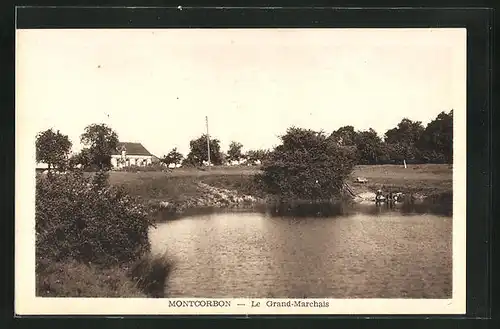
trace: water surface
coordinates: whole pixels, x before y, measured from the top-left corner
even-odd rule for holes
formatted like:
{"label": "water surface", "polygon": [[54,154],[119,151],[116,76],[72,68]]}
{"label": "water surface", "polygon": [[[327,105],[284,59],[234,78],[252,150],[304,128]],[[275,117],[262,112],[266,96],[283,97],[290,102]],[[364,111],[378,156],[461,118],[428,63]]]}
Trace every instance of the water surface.
{"label": "water surface", "polygon": [[182,297],[301,298],[305,297],[330,298],[451,298],[452,282],[452,218],[434,214],[409,212],[404,209],[386,209],[372,205],[325,216],[285,215],[275,210],[266,212],[232,212],[198,215],[161,223],[149,232],[153,253],[164,253],[174,261],[174,269],[167,283],[166,290],[167,297]]}

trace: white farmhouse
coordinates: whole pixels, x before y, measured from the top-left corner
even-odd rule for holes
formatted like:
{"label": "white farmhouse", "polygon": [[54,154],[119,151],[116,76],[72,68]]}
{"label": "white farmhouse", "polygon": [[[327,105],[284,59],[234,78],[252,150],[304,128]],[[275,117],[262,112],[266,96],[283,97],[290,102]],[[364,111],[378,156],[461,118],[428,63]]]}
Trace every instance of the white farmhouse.
{"label": "white farmhouse", "polygon": [[112,155],[111,162],[113,169],[119,169],[124,167],[133,166],[144,166],[151,165],[153,161],[153,156],[141,143],[121,142],[118,145],[116,152]]}

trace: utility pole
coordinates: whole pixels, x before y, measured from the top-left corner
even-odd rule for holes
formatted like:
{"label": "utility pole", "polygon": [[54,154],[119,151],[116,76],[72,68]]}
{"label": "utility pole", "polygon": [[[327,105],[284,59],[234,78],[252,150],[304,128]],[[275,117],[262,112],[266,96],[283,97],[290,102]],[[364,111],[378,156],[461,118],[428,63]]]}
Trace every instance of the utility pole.
{"label": "utility pole", "polygon": [[210,160],[210,138],[208,126],[208,116],[206,116],[206,132],[207,140],[208,162],[208,166],[210,170],[211,161]]}

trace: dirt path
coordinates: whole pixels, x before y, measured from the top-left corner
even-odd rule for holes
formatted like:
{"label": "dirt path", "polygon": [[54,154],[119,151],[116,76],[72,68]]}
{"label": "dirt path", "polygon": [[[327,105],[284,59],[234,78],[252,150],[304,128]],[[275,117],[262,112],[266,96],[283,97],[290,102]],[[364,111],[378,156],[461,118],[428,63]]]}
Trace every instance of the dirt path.
{"label": "dirt path", "polygon": [[354,194],[353,197],[354,201],[361,202],[366,201],[370,201],[370,202],[374,201],[375,197],[375,191],[374,191],[364,184],[358,183],[351,181],[347,181],[346,183],[348,187],[352,192]]}

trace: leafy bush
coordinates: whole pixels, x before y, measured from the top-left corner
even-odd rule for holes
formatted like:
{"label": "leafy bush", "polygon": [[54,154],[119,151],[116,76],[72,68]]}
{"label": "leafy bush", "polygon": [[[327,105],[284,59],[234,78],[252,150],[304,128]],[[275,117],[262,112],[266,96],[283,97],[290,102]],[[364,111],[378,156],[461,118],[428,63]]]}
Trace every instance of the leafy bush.
{"label": "leafy bush", "polygon": [[126,194],[124,190],[107,184],[106,176],[99,174],[85,178],[81,172],[71,172],[66,174],[50,176],[37,176],[36,195],[36,248],[37,258],[43,257],[58,261],[69,259],[108,265],[137,259],[150,248],[148,237],[148,228],[153,224],[147,213],[146,209],[135,199]]}
{"label": "leafy bush", "polygon": [[321,200],[328,200],[340,195],[344,181],[350,174],[354,166],[355,161],[349,151],[333,143],[320,132],[296,128],[290,128],[282,138],[282,144],[276,147],[262,166],[263,173],[258,176],[263,183],[268,193],[278,195],[284,199]]}

